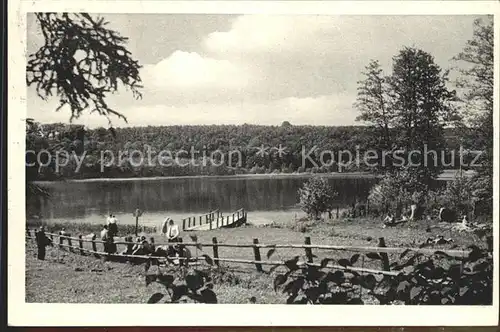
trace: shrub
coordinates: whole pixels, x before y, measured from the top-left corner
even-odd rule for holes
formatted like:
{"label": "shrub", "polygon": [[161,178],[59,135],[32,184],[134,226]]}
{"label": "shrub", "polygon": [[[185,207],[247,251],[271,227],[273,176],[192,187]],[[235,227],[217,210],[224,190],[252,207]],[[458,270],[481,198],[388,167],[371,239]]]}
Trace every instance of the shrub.
{"label": "shrub", "polygon": [[[161,284],[165,287],[165,293],[154,293],[150,298],[147,303],[158,303],[164,299],[163,303],[173,303],[186,302],[190,300],[196,303],[217,303],[217,297],[213,290],[213,282],[212,278],[208,272],[194,269],[189,271],[186,267],[181,267],[177,272],[170,274],[164,274],[159,272],[155,274],[147,274],[145,276],[146,286],[154,282]],[[145,266],[145,271],[147,273],[151,265],[152,261],[148,260]],[[207,261],[212,266],[213,261],[208,255],[204,255]]]}
{"label": "shrub", "polygon": [[[464,258],[457,258],[449,256],[443,252],[437,251],[431,256],[425,257],[420,253],[416,253],[408,250],[401,254],[398,262],[393,262],[390,266],[393,272],[400,272],[396,275],[385,275],[381,278],[371,274],[363,274],[348,268],[355,265],[363,257],[359,254],[355,254],[348,259],[341,259],[337,260],[324,258],[318,266],[308,264],[298,265],[299,256],[284,262],[288,272],[277,274],[274,280],[274,289],[288,295],[286,304],[364,304],[367,299],[376,298],[380,304],[400,304],[413,305],[417,304],[440,305],[491,305],[493,293],[493,261],[491,252],[472,245],[469,255]],[[373,252],[366,254],[366,258],[372,260],[383,260],[382,255]],[[345,267],[346,270],[331,271],[330,262]],[[272,249],[268,257],[276,251]]]}
{"label": "shrub", "polygon": [[460,214],[466,214],[471,213],[475,215],[481,215],[487,213],[491,213],[492,209],[492,183],[488,177],[482,176],[475,176],[470,178],[466,177],[458,177],[453,180],[448,182],[446,188],[443,192],[440,202],[444,205]]}
{"label": "shrub", "polygon": [[415,175],[405,170],[397,173],[392,173],[386,174],[378,184],[372,187],[369,194],[370,208],[380,213],[388,211],[392,211],[397,215],[401,214],[404,208],[415,203],[418,207],[424,204],[426,195],[429,191],[427,186],[419,182]]}
{"label": "shrub", "polygon": [[[381,304],[390,304],[395,301],[399,301],[405,304],[421,304],[440,305],[444,304],[467,305],[491,305],[493,292],[493,261],[491,253],[476,246],[470,246],[471,251],[468,256],[462,259],[457,259],[449,256],[443,252],[436,251],[433,256],[419,262],[423,255],[419,253],[410,254],[403,262],[391,264],[392,269],[398,271],[405,269],[407,273],[401,273],[395,277],[384,277],[381,284],[387,288],[383,293],[373,293],[379,300]],[[409,250],[401,255],[400,259],[407,255]],[[445,264],[436,264],[443,260]]]}
{"label": "shrub", "polygon": [[327,179],[323,177],[314,177],[307,181],[299,191],[300,200],[299,204],[302,210],[315,220],[319,219],[320,214],[331,210],[332,209],[335,197],[338,195],[328,183]]}

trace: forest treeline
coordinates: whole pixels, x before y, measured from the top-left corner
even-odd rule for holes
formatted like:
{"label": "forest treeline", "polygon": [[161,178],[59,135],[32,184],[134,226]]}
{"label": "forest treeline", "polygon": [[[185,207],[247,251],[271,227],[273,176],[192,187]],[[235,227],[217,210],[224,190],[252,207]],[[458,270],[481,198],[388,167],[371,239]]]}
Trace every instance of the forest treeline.
{"label": "forest treeline", "polygon": [[[83,126],[63,124],[40,124],[32,121],[28,123],[27,136],[27,174],[30,179],[37,180],[132,177],[205,175],[222,175],[309,172],[316,173],[336,172],[371,171],[362,161],[358,165],[355,160],[357,151],[362,158],[366,151],[379,149],[375,141],[377,129],[371,126],[304,126],[292,125],[285,121],[281,126],[242,125],[162,126],[87,129]],[[460,145],[467,149],[475,149],[474,140],[468,138],[466,130],[449,128],[445,130],[444,168],[458,168]],[[186,159],[178,164],[162,160],[161,151],[169,151],[174,155],[184,149],[185,153],[179,153],[179,158]],[[346,152],[340,157],[338,151],[350,151],[352,158]],[[203,155],[214,160],[203,163]],[[473,155],[466,155],[464,161],[470,161]],[[343,159],[339,168],[339,157]],[[329,150],[334,154],[322,153]],[[211,155],[216,150],[222,152]],[[78,160],[82,161],[78,169]],[[59,154],[57,159],[52,156]],[[279,151],[280,144],[283,149]]]}

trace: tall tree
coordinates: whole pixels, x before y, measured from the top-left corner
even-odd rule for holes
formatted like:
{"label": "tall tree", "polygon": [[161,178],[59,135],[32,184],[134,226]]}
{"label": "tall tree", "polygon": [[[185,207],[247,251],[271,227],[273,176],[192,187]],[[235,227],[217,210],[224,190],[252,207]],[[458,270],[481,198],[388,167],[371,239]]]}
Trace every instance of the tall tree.
{"label": "tall tree", "polygon": [[354,107],[361,113],[355,120],[366,122],[379,128],[380,132],[380,146],[384,148],[389,148],[391,144],[390,127],[394,118],[394,115],[388,104],[388,86],[382,70],[378,61],[372,60],[365,68],[365,72],[361,73],[365,76],[365,79],[358,82],[358,95]]}
{"label": "tall tree", "polygon": [[378,61],[372,60],[365,68],[363,80],[358,81],[357,98],[354,107],[361,113],[355,120],[365,122],[373,126],[375,132],[374,136],[376,137],[375,144],[371,143],[370,150],[376,150],[379,157],[378,161],[375,166],[370,169],[376,173],[385,172],[392,168],[391,160],[382,160],[382,155],[383,151],[392,149],[391,128],[393,124],[394,116],[394,111],[390,108],[387,78],[385,77]]}
{"label": "tall tree", "polygon": [[467,140],[474,145],[469,148],[478,148],[485,151],[483,161],[486,166],[480,170],[484,173],[492,177],[493,169],[493,124],[494,76],[493,72],[494,68],[494,44],[493,21],[491,18],[485,21],[478,19],[474,22],[473,38],[468,41],[464,49],[453,59],[458,63],[464,65],[458,70],[461,75],[455,82],[458,88],[464,92],[461,96],[463,103],[464,101],[467,118],[472,126],[472,139]]}
{"label": "tall tree", "polygon": [[27,86],[36,85],[37,94],[44,99],[52,95],[54,90],[60,101],[59,109],[67,104],[71,111],[71,119],[79,117],[83,111],[88,109],[106,117],[113,115],[126,119],[121,113],[112,109],[105,100],[108,94],[117,91],[119,83],[130,89],[136,98],[140,98],[141,79],[139,75],[140,64],[134,59],[124,45],[128,39],[117,32],[106,28],[107,22],[102,18],[95,19],[86,13],[36,13],[36,18],[44,38],[44,44],[35,54],[31,54],[27,66]]}
{"label": "tall tree", "polygon": [[[412,162],[419,165],[410,168],[421,182],[427,184],[441,172],[440,155],[444,148],[444,137],[443,128],[448,123],[456,119],[457,113],[453,103],[456,99],[456,92],[448,90],[446,85],[448,81],[447,72],[443,73],[440,67],[434,62],[434,58],[425,51],[413,48],[404,48],[393,59],[393,72],[388,81],[390,88],[391,107],[395,113],[395,119],[398,124],[396,141],[399,148],[404,150]],[[427,151],[436,151],[436,155],[432,153],[424,153]]]}

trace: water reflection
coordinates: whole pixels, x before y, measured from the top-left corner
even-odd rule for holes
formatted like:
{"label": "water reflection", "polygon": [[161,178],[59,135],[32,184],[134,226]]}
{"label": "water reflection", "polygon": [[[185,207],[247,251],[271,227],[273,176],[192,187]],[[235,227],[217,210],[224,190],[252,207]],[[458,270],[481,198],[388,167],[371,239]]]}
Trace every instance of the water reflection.
{"label": "water reflection", "polygon": [[[177,213],[202,213],[217,208],[227,212],[239,209],[243,207],[249,211],[275,211],[293,209],[298,201],[297,191],[307,179],[307,177],[295,178],[262,178],[258,179],[242,178],[205,178],[140,180],[113,182],[63,182],[43,184],[51,191],[52,197],[47,200],[40,199],[29,204],[28,215],[36,214],[45,219],[53,219],[68,218],[72,219],[85,218],[91,215],[104,215],[110,212],[117,213],[129,213],[137,207],[151,213],[158,213],[166,211]],[[365,199],[370,188],[376,180],[372,178],[330,178],[329,181],[339,194],[337,201],[341,208],[353,203],[355,199]]]}

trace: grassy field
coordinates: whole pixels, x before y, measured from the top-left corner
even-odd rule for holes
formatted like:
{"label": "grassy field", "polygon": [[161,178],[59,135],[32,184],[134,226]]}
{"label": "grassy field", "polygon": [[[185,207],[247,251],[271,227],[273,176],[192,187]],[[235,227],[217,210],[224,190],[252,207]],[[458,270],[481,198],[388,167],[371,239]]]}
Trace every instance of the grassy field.
{"label": "grassy field", "polygon": [[[36,260],[36,249],[32,241],[28,240],[26,247],[26,302],[127,303],[144,303],[150,295],[162,289],[157,285],[145,286],[143,267],[125,263],[105,262],[92,256],[83,256],[53,247],[48,248],[46,261]],[[384,237],[387,247],[417,247],[431,237],[442,236],[453,239],[453,243],[432,247],[446,249],[465,249],[472,244],[481,245],[479,238],[469,233],[459,233],[450,229],[448,225],[420,223],[401,225],[390,228],[382,228],[380,220],[368,219],[343,219],[315,223],[309,222],[302,222],[295,225],[287,224],[273,224],[260,227],[248,226],[232,229],[192,232],[181,234],[185,242],[190,242],[189,235],[197,235],[199,243],[209,243],[214,236],[221,243],[251,244],[253,238],[258,238],[261,244],[302,244],[306,236],[310,236],[313,244],[321,244],[363,246],[376,246],[380,237]],[[219,303],[248,303],[250,297],[254,295],[258,303],[284,303],[285,298],[283,294],[274,292],[272,282],[274,274],[280,271],[281,267],[271,274],[268,273],[270,266],[264,266],[264,273],[258,273],[254,265],[244,264],[223,265],[220,271],[214,271],[214,290],[218,297]],[[219,248],[219,258],[254,259],[253,248]],[[350,257],[354,253],[342,251],[312,250],[316,261],[326,257],[338,259]],[[277,249],[271,260],[285,260],[297,255],[305,256],[303,249]],[[367,268],[381,269],[379,261],[361,260],[357,265]],[[202,250],[192,249],[193,256],[205,254],[212,256],[212,248],[203,246]],[[262,260],[266,260],[267,250],[261,249]],[[156,243],[162,242],[161,236],[153,235]],[[102,250],[102,244],[98,244],[98,250]],[[90,242],[84,246],[90,248]]]}

